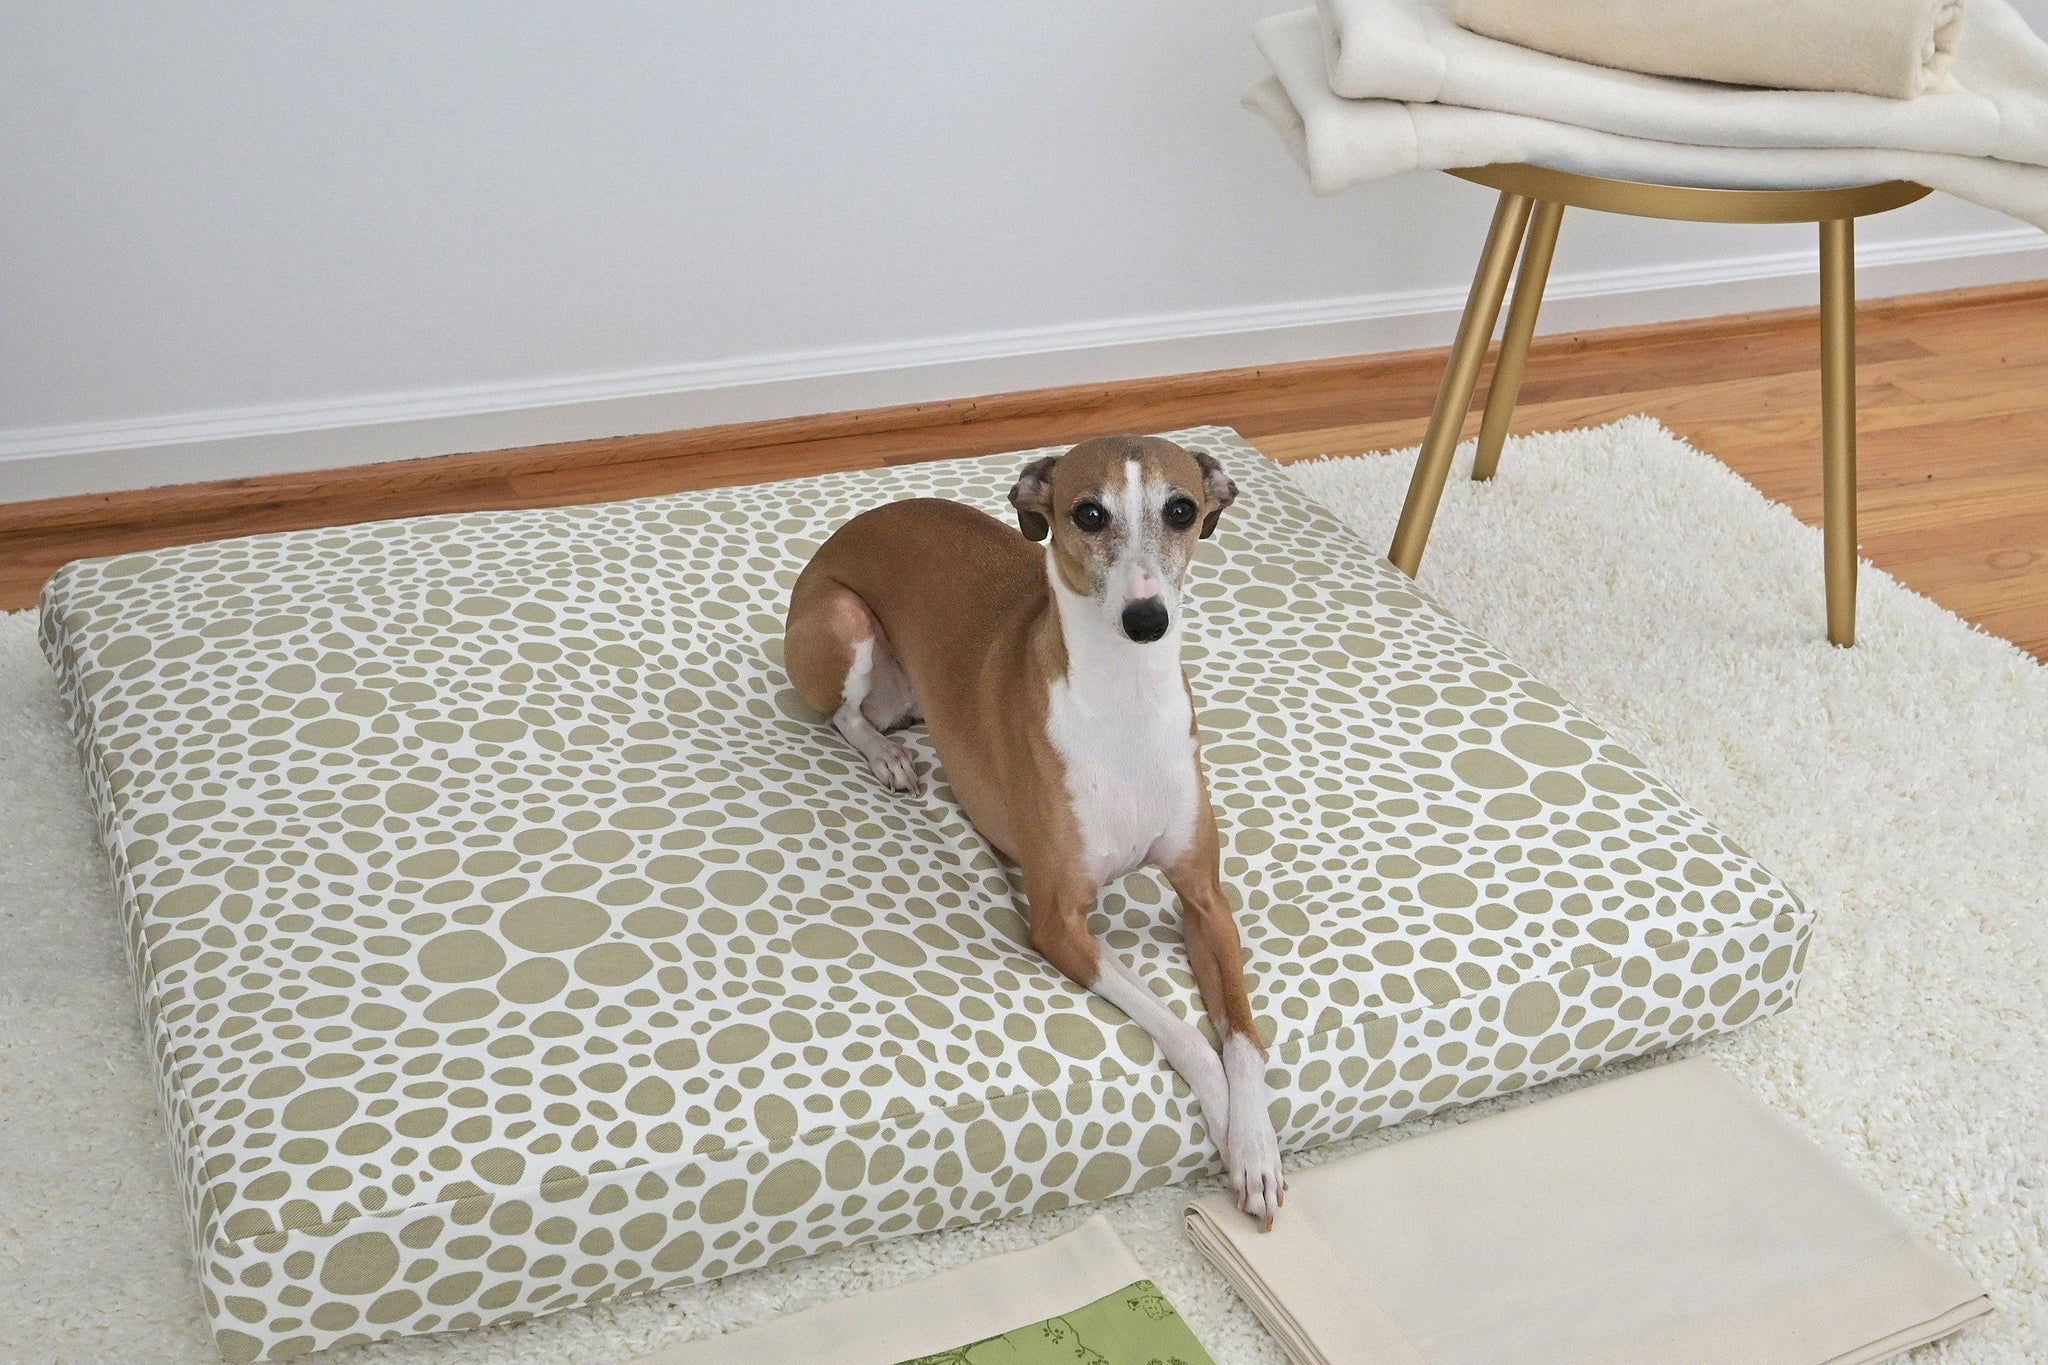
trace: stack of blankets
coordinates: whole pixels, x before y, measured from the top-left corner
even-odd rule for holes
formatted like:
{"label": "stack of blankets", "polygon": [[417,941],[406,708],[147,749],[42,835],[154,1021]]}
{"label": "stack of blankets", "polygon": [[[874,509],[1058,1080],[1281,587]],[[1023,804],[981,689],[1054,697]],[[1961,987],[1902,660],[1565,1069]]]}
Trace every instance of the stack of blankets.
{"label": "stack of blankets", "polygon": [[1321,194],[1410,170],[1524,163],[1622,179],[1723,188],[1824,188],[1892,180],[1916,181],[2048,229],[2048,44],[2003,0],[1703,0],[1319,0],[1318,6],[1260,22],[1255,37],[1274,73],[1248,90],[1245,103],[1277,126]]}

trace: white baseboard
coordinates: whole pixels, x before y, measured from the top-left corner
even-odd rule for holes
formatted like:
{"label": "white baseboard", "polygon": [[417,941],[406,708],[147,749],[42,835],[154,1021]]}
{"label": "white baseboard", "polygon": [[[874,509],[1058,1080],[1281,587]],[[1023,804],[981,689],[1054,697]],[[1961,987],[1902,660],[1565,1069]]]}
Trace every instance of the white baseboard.
{"label": "white baseboard", "polygon": [[[151,419],[0,432],[0,502],[227,478],[326,469],[443,454],[661,431],[1022,390],[1443,345],[1449,341],[1466,290],[1462,286],[984,334],[897,345],[837,349],[545,381],[363,396],[338,402],[272,405]],[[1559,332],[1797,306],[1816,299],[1814,253],[1799,251],[1660,267],[1560,275],[1549,282],[1541,331]],[[2048,237],[2029,227],[1866,246],[1860,252],[1857,287],[1864,298],[2048,278]]]}

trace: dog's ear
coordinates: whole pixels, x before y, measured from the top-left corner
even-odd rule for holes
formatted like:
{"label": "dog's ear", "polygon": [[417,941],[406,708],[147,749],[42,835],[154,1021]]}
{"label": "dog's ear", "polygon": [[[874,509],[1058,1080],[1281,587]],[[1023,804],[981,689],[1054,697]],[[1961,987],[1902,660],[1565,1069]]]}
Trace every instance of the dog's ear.
{"label": "dog's ear", "polygon": [[1044,541],[1050,534],[1048,515],[1051,505],[1053,471],[1059,456],[1045,456],[1035,461],[1023,470],[1009,495],[1009,501],[1015,510],[1020,531],[1030,541]]}
{"label": "dog's ear", "polygon": [[1203,523],[1200,535],[1202,539],[1210,538],[1216,529],[1221,513],[1235,501],[1238,491],[1234,483],[1225,473],[1217,460],[1205,452],[1193,451],[1193,455],[1204,477],[1204,490],[1211,507]]}

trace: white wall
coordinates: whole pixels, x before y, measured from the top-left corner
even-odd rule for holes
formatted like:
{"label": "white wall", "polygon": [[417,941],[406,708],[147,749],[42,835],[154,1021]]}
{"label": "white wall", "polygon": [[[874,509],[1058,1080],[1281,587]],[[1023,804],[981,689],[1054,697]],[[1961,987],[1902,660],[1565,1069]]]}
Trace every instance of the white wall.
{"label": "white wall", "polygon": [[[0,6],[0,500],[765,417],[1026,387],[1445,342],[1487,217],[1488,194],[1441,176],[1413,176],[1331,200],[1314,199],[1271,132],[1236,102],[1259,68],[1247,27],[1286,0],[1036,0],[1032,3],[342,3],[65,3]],[[1811,297],[1809,231],[1649,224],[1586,216],[1567,221],[1548,326],[1581,326],[1784,304]],[[1865,224],[1865,294],[2048,274],[2042,235],[1964,204],[1933,201]],[[2046,27],[2048,0],[2025,0]]]}

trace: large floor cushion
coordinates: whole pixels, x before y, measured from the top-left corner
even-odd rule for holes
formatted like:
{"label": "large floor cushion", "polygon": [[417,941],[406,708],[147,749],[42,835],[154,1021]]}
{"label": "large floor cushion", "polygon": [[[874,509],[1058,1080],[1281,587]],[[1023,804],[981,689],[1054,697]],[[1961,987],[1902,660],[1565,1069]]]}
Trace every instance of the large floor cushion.
{"label": "large floor cushion", "polygon": [[[1027,453],[587,507],[435,517],[201,545],[67,566],[46,591],[42,617],[105,834],[219,1348],[233,1362],[529,1316],[871,1240],[1118,1195],[1216,1169],[1192,1098],[1143,1033],[1029,952],[1011,874],[977,837],[941,782],[920,799],[891,795],[792,692],[778,660],[782,610],[798,568],[834,526],[883,500],[938,493],[998,511]],[[1243,493],[1192,571],[1190,668],[1263,1030],[1284,1146],[1297,1150],[1745,1023],[1791,1002],[1809,921],[1797,900],[1583,715],[1454,621],[1233,433],[1208,427],[1177,437],[1222,459]],[[1156,992],[1198,1018],[1169,896],[1143,874],[1104,896],[1099,923]]]}

